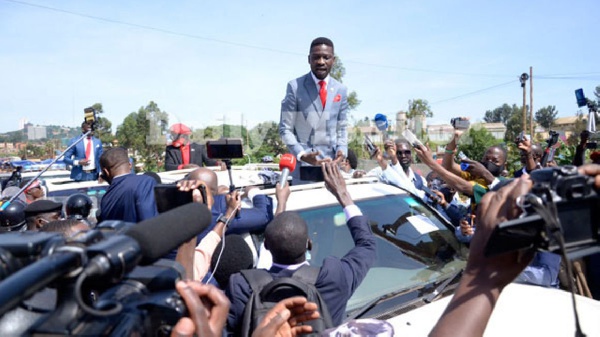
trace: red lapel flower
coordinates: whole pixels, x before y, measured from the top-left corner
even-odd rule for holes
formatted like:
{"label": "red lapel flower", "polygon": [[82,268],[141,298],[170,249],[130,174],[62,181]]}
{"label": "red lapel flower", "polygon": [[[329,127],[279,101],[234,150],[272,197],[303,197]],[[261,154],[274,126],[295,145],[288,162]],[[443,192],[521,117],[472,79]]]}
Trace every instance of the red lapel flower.
{"label": "red lapel flower", "polygon": [[335,96],[333,102],[340,102],[341,100],[341,95],[339,94]]}

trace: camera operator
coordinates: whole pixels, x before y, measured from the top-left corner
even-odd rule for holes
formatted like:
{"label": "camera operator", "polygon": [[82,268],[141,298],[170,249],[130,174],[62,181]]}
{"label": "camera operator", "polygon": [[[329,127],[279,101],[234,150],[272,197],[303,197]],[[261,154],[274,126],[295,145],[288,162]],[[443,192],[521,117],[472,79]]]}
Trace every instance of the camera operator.
{"label": "camera operator", "polygon": [[[590,131],[585,130],[580,133],[580,143],[577,145],[572,164],[576,166],[582,166],[585,162],[585,155],[588,142],[590,135]],[[590,158],[594,164],[600,164],[600,151],[594,151],[590,154]]]}
{"label": "camera operator", "polygon": [[530,174],[533,170],[541,168],[540,162],[542,158],[543,154],[543,150],[540,146],[536,144],[532,144],[530,139],[526,136],[522,134],[522,137],[518,137],[515,142],[520,150],[520,161],[523,166],[522,168],[515,171],[514,173],[514,177],[517,178],[521,176],[525,173]]}

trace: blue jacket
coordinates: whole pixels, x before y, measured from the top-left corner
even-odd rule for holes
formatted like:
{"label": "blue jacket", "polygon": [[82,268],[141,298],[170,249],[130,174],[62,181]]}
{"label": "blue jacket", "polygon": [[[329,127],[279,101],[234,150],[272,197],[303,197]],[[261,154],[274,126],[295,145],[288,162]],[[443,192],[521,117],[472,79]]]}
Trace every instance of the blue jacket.
{"label": "blue jacket", "polygon": [[139,222],[154,217],[158,214],[154,194],[154,187],[157,183],[152,177],[145,175],[128,174],[114,178],[101,200],[100,209],[100,217],[102,221],[107,220],[120,220],[128,222]]}
{"label": "blue jacket", "polygon": [[[70,178],[77,181],[86,180],[96,180],[101,170],[99,162],[101,156],[103,152],[102,143],[98,138],[92,136],[93,147],[95,162],[95,169],[93,173],[94,178],[87,176],[83,170],[81,165],[75,165],[74,161],[78,161],[86,158],[86,153],[84,144],[84,140],[82,140],[73,147],[64,153],[64,159],[65,163],[72,166],[71,171]],[[76,142],[80,137],[80,136],[70,139],[69,146]]]}
{"label": "blue jacket", "polygon": [[[376,242],[369,226],[367,216],[355,216],[349,220],[347,224],[356,246],[341,258],[331,256],[324,259],[315,286],[326,303],[334,325],[340,325],[345,317],[346,303],[366,276],[376,257]],[[231,304],[227,325],[230,332],[238,336],[241,327],[245,306],[251,295],[251,288],[244,278],[240,273],[232,274],[226,293],[230,300]],[[290,276],[294,271],[273,267],[268,271],[276,278]]]}
{"label": "blue jacket", "polygon": [[[263,231],[268,223],[273,219],[273,206],[272,199],[267,196],[258,194],[253,197],[253,208],[243,208],[239,211],[238,216],[231,218],[226,234],[239,234],[259,231]],[[217,219],[220,215],[229,216],[226,212],[227,210],[226,195],[215,195],[213,206],[211,210],[212,216],[212,220],[210,226],[198,235],[198,243],[209,232],[215,227]]]}

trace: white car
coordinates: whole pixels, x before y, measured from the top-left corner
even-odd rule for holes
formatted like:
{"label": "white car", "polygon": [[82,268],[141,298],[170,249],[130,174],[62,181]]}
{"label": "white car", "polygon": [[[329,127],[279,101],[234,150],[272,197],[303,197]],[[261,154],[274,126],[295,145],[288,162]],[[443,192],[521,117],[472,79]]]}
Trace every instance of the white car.
{"label": "white car", "polygon": [[[430,332],[447,305],[458,283],[462,270],[465,266],[468,249],[456,240],[453,226],[447,222],[434,210],[419,199],[401,189],[379,182],[374,178],[347,180],[347,187],[355,202],[368,218],[377,241],[377,260],[348,303],[347,308],[348,318],[374,318],[386,320],[393,325],[397,336],[425,336]],[[485,336],[574,336],[575,327],[571,294],[563,290],[513,283],[504,290],[489,322]],[[324,187],[323,182],[291,187],[292,192],[287,203],[287,210],[297,211],[307,221],[313,246],[310,263],[318,266],[327,255],[342,257],[354,244],[345,222],[344,214],[336,199]],[[596,321],[600,314],[600,301],[576,295],[578,313],[582,330],[589,336],[600,336],[600,324]],[[274,197],[274,189],[262,191]]]}
{"label": "white car", "polygon": [[[374,318],[386,320],[393,325],[397,336],[426,336],[438,320],[452,296],[466,262],[468,248],[456,240],[453,226],[417,197],[399,188],[381,183],[375,178],[347,179],[347,188],[356,203],[368,218],[377,241],[377,260],[348,303],[347,308],[348,318]],[[486,329],[485,336],[573,336],[575,329],[573,310],[570,293],[562,290],[513,283],[504,290]],[[287,210],[296,211],[308,222],[310,237],[313,243],[310,259],[312,265],[319,266],[325,257],[331,255],[341,257],[354,245],[345,222],[345,216],[335,197],[326,190],[322,182],[291,187],[292,192],[287,203]],[[94,182],[70,182],[66,179],[50,179],[47,183],[51,195],[64,197],[70,193],[82,190],[97,197],[93,201],[98,202],[107,185]],[[264,185],[260,174],[264,167],[234,167],[231,172],[231,179],[228,171],[216,171],[220,184],[241,187],[249,185]],[[576,300],[582,330],[589,336],[600,336],[600,325],[596,320],[600,315],[600,302],[577,295]],[[172,183],[181,179],[192,170],[180,170],[158,173],[164,183]],[[275,202],[274,188],[260,190],[262,194],[270,195]],[[244,207],[252,207],[247,201]]]}

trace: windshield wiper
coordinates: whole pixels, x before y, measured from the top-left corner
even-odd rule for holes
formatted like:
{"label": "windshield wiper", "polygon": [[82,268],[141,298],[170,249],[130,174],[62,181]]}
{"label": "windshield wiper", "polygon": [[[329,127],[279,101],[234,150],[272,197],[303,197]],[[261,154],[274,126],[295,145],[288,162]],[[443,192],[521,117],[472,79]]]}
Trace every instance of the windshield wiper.
{"label": "windshield wiper", "polygon": [[444,282],[434,289],[434,291],[423,298],[423,301],[427,303],[431,303],[432,302],[447,288],[449,284],[453,282],[463,274],[464,269],[460,269],[460,270],[451,276],[447,278]]}
{"label": "windshield wiper", "polygon": [[362,317],[366,313],[374,307],[383,301],[391,298],[403,293],[407,293],[413,291],[410,289],[402,289],[402,290],[382,295],[370,301],[356,311],[355,311],[353,315],[349,317],[344,321],[347,321],[357,319]]}

